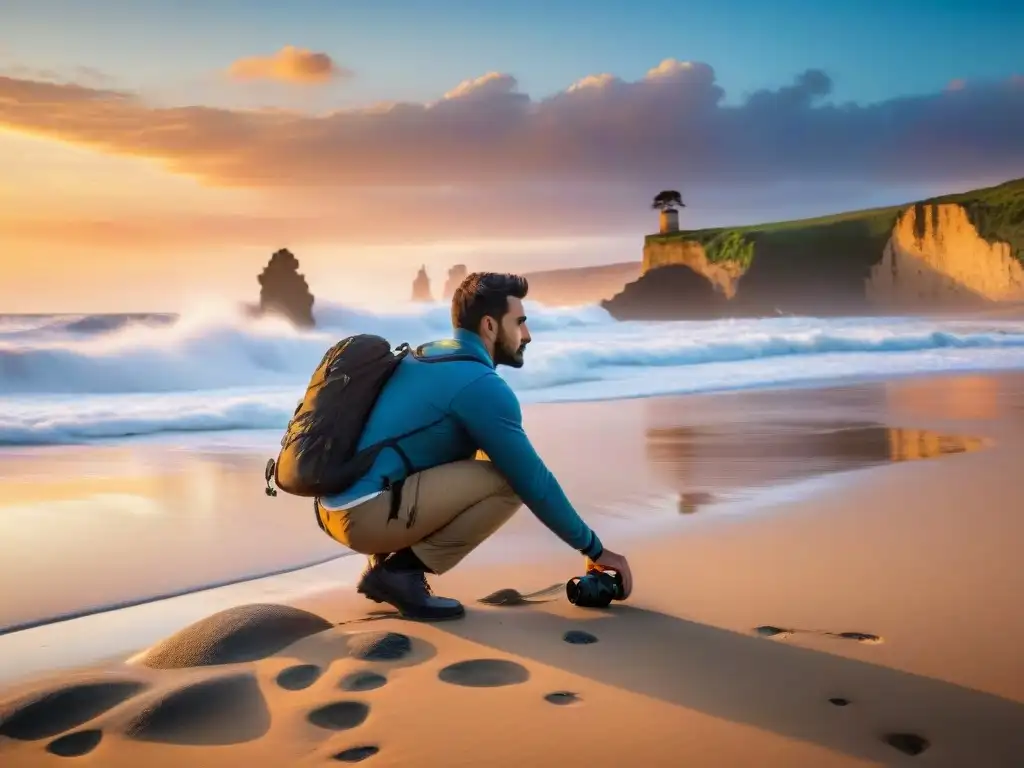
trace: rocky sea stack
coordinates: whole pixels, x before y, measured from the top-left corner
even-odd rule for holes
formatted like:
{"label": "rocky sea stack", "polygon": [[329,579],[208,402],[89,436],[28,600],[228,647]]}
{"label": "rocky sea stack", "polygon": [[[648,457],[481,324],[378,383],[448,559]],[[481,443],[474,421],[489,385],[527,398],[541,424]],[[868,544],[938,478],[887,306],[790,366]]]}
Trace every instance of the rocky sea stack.
{"label": "rocky sea stack", "polygon": [[280,249],[274,253],[258,279],[261,288],[258,315],[278,314],[286,317],[298,327],[313,327],[315,323],[312,312],[312,308],[315,300],[303,275],[298,272],[299,263],[296,257],[287,249]]}
{"label": "rocky sea stack", "polygon": [[422,265],[412,285],[411,299],[415,302],[431,302],[433,299],[431,289],[430,281],[426,271],[425,265]]}

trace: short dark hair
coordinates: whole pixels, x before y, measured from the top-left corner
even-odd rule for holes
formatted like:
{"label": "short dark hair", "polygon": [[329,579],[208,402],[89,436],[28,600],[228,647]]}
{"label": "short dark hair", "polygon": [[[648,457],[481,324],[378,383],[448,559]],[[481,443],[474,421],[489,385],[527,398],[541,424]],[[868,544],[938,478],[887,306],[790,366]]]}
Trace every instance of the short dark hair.
{"label": "short dark hair", "polygon": [[526,278],[515,274],[486,272],[475,272],[468,275],[455,291],[452,299],[451,314],[453,327],[478,332],[480,324],[484,317],[489,316],[499,321],[508,312],[508,298],[513,297],[523,300],[528,293],[528,282]]}

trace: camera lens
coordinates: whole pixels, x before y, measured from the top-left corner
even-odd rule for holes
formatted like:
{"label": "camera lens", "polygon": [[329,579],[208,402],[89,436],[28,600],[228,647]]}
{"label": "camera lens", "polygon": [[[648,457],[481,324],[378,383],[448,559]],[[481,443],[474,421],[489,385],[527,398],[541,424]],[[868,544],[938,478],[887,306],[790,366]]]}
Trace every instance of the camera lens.
{"label": "camera lens", "polygon": [[574,604],[578,604],[582,589],[582,578],[577,577],[570,580],[566,583],[566,594],[570,603]]}
{"label": "camera lens", "polygon": [[608,575],[600,572],[592,571],[581,577],[575,577],[566,583],[566,594],[570,602],[581,607],[591,607],[600,608],[607,607],[617,594],[616,582]]}

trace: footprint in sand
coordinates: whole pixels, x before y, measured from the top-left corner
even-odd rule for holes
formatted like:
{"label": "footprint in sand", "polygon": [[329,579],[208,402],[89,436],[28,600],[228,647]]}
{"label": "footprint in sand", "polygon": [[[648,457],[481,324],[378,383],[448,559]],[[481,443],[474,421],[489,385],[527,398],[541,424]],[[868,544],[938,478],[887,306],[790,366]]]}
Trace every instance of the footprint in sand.
{"label": "footprint in sand", "polygon": [[860,632],[835,632],[820,630],[813,630],[790,628],[782,628],[770,625],[763,625],[753,629],[757,634],[764,637],[775,637],[779,639],[785,639],[795,634],[810,634],[835,638],[851,640],[866,644],[879,644],[883,642],[881,637],[873,634]]}
{"label": "footprint in sand", "polygon": [[915,734],[905,733],[891,733],[883,736],[883,740],[889,745],[901,752],[910,756],[915,756],[920,754],[930,747],[930,742],[922,737]]}
{"label": "footprint in sand", "polygon": [[132,718],[125,727],[126,736],[135,740],[184,745],[223,745],[247,742],[263,736],[270,728],[270,713],[254,674],[246,672],[225,675],[192,683],[165,694]]}
{"label": "footprint in sand", "polygon": [[519,684],[527,681],[530,675],[526,667],[514,662],[500,659],[473,659],[452,664],[440,670],[438,676],[440,680],[451,684],[468,687],[498,687]]}
{"label": "footprint in sand", "polygon": [[756,627],[754,631],[759,635],[765,637],[777,637],[780,639],[784,639],[792,635],[794,631],[768,625]]}
{"label": "footprint in sand", "polygon": [[387,682],[387,678],[380,674],[368,671],[360,671],[349,674],[340,681],[339,686],[342,690],[353,692],[362,692],[376,689],[384,686]]}
{"label": "footprint in sand", "polygon": [[326,729],[338,731],[352,729],[362,724],[367,718],[371,708],[362,702],[352,701],[339,701],[321,707],[307,714],[307,720],[314,725]]}
{"label": "footprint in sand", "polygon": [[597,643],[599,638],[587,632],[579,630],[569,630],[563,636],[563,640],[568,643],[581,645]]}
{"label": "footprint in sand", "polygon": [[577,693],[566,691],[557,691],[545,695],[544,699],[548,702],[552,704],[563,706],[574,704],[580,702],[580,698]]}
{"label": "footprint in sand", "polygon": [[33,694],[7,706],[0,707],[0,736],[27,741],[52,737],[84,724],[141,692],[148,687],[145,683],[134,681],[106,681],[91,683],[82,683]]}
{"label": "footprint in sand", "polygon": [[873,634],[857,632],[847,632],[835,633],[827,632],[823,634],[843,639],[849,639],[868,644],[881,644],[882,638]]}
{"label": "footprint in sand", "polygon": [[311,664],[302,664],[289,667],[281,671],[276,678],[277,684],[284,689],[294,691],[307,688],[317,681],[322,674],[322,670],[319,666]]}
{"label": "footprint in sand", "polygon": [[379,747],[371,745],[359,746],[347,749],[333,756],[333,759],[340,762],[353,763],[360,762],[371,757],[379,752]]}
{"label": "footprint in sand", "polygon": [[351,635],[348,640],[348,649],[351,657],[365,661],[392,661],[401,659],[410,654],[412,650],[412,643],[409,637],[403,634],[391,632],[365,632]]}
{"label": "footprint in sand", "polygon": [[46,751],[59,757],[75,757],[85,755],[97,747],[102,739],[102,731],[98,729],[88,729],[67,734],[54,740],[47,745]]}

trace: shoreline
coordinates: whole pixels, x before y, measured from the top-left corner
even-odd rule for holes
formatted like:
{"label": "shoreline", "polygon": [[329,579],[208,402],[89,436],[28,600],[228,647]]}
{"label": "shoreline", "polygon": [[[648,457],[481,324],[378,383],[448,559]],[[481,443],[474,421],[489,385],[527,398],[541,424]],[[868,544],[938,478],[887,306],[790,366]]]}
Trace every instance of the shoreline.
{"label": "shoreline", "polygon": [[[825,390],[848,386],[894,383],[976,376],[1007,376],[1024,375],[1024,362],[999,367],[989,364],[984,366],[871,374],[839,374],[829,377],[794,379],[767,384],[757,383],[748,385],[720,386],[697,390],[680,389],[656,390],[631,394],[620,393],[535,400],[529,398],[529,392],[544,391],[544,388],[529,389],[519,394],[524,411],[551,406],[562,406],[670,399],[688,397],[725,396],[803,390]],[[251,437],[259,435],[273,435],[270,449],[276,456],[276,445],[284,429],[284,424],[279,427],[180,429],[170,429],[65,441],[15,442],[0,442],[0,459],[27,452],[66,448],[98,448],[140,445],[187,447],[189,442],[234,436]],[[255,446],[236,447],[226,444],[221,450],[248,454],[256,450]],[[684,371],[692,366],[658,366],[660,372]],[[727,363],[712,362],[704,365],[718,365]]]}
{"label": "shoreline", "polygon": [[[650,472],[624,494],[603,486],[586,495],[588,460],[566,462],[563,454],[552,455],[556,472],[571,498],[585,498],[579,505],[585,517],[616,541],[647,542],[663,535],[686,535],[733,521],[755,519],[765,511],[777,510],[865,483],[892,464],[884,459],[866,465],[812,470],[794,477],[769,477],[735,487],[723,487],[716,493],[703,492],[698,478],[684,479],[683,483],[698,486],[696,506],[705,512],[697,515],[682,508],[686,492],[672,492],[666,478]],[[599,423],[594,435],[581,441],[587,445],[612,433],[619,437],[624,424],[633,424],[642,412],[659,424],[666,419],[656,412],[681,413],[686,424],[717,423],[714,407],[741,424],[747,416],[738,406],[744,402],[754,419],[771,418],[773,401],[781,400],[784,410],[791,409],[790,394],[798,391],[815,393],[826,401],[831,394],[863,390],[863,382],[846,382],[843,387],[775,388],[758,391],[658,397],[621,402],[627,412],[617,415],[609,403],[585,403],[571,406],[555,402],[525,406],[529,418],[538,421],[541,448],[553,449],[544,430],[559,432],[566,426],[564,421],[548,425],[552,411],[565,415],[580,407],[604,418],[586,419],[587,413],[574,414],[570,421]],[[284,575],[322,573],[323,567],[337,560],[342,572],[348,572],[341,561],[354,559],[362,569],[362,557],[343,549],[312,560],[149,593],[14,622],[0,628],[0,639],[16,634],[192,596],[208,596],[216,602],[234,586],[243,594],[247,585],[265,585]],[[505,530],[481,548],[490,561],[505,567],[524,558],[536,560],[557,556],[564,548],[527,511],[517,516],[520,527],[512,536]],[[961,421],[959,428],[990,442],[996,423]],[[947,382],[972,378],[941,376],[922,379],[941,390]],[[1000,374],[980,377],[984,380],[1024,381],[1024,376]],[[919,425],[954,428],[941,420],[916,418]],[[318,543],[335,550],[341,547],[316,531]],[[52,451],[75,451],[76,447],[52,447]],[[602,503],[600,499],[618,496],[612,505]],[[906,383],[903,379],[891,381],[898,388]],[[831,419],[844,419],[842,408]],[[243,458],[250,458],[248,448],[240,452]],[[654,478],[656,484],[637,489]],[[563,433],[553,445],[565,442]],[[476,568],[476,557],[466,567]],[[930,460],[945,463],[950,457]],[[981,451],[987,453],[992,447],[986,444]],[[818,411],[821,418],[831,411]]]}
{"label": "shoreline", "polygon": [[118,602],[88,607],[66,613],[43,617],[18,624],[0,626],[0,637],[15,633],[111,612],[119,611],[152,603],[161,602],[197,593],[213,591],[243,583],[259,581],[310,569],[343,558],[352,557],[358,553],[344,552],[337,555],[318,559],[314,561],[274,570],[196,586],[184,587],[175,591],[137,597]]}
{"label": "shoreline", "polygon": [[[221,581],[183,587],[170,592],[145,595],[116,602],[87,607],[66,613],[46,616],[16,624],[0,626],[0,643],[4,636],[25,632],[158,603],[165,603],[181,598],[209,593],[215,598],[228,593],[227,588],[273,581],[276,586],[283,583],[279,577],[295,574],[303,575],[317,573],[317,583],[328,589],[334,584],[333,577],[319,575],[321,567],[349,560],[358,561],[360,569],[363,564],[363,555],[347,550],[337,554],[267,572],[256,572]],[[726,519],[739,515],[749,515],[787,503],[797,502],[854,483],[861,474],[877,471],[879,466],[853,469],[781,483],[748,491],[736,498],[714,502],[716,519]],[[675,521],[671,518],[645,522],[645,530],[631,533],[615,529],[619,541],[625,538],[650,541],[662,529],[671,528]],[[674,500],[667,497],[663,504],[653,505],[667,510]],[[339,571],[347,573],[350,569],[339,564]],[[0,672],[0,684],[5,679]]]}
{"label": "shoreline", "polygon": [[[767,436],[788,446],[790,467],[764,471],[740,467],[740,476],[723,475],[714,464],[733,465],[743,457],[729,454],[737,448],[712,433],[698,434],[706,421],[743,424],[769,420],[779,406],[790,421],[804,398],[822,400],[818,418],[836,422],[839,438],[851,417],[886,422],[886,386],[898,390],[916,381],[942,389],[945,382],[971,381],[973,376],[896,378],[882,382],[844,382],[842,386],[787,388],[576,403],[543,403],[523,406],[527,430],[580,512],[600,530],[621,538],[658,534],[662,524],[690,528],[705,516],[692,517],[695,506],[711,511],[715,518],[771,505],[777,498],[793,500],[834,487],[846,472],[892,460],[888,455],[860,456],[885,446],[845,446],[820,436]],[[308,500],[292,498],[268,501],[262,494],[262,455],[253,443],[227,451],[223,445],[153,445],[53,446],[15,451],[12,477],[47,478],[58,464],[61,490],[57,496],[33,480],[11,483],[0,478],[0,493],[10,501],[26,493],[34,505],[25,525],[39,527],[38,518],[94,490],[95,505],[121,504],[125,511],[82,528],[82,535],[94,536],[91,529],[129,524],[154,541],[154,555],[164,560],[169,554],[160,537],[186,535],[220,561],[213,534],[222,527],[225,545],[245,556],[250,551],[225,519],[247,508],[259,513],[248,536],[254,547],[252,564],[215,564],[206,577],[185,566],[196,579],[184,584],[173,567],[137,592],[104,595],[100,590],[78,604],[65,600],[48,611],[0,619],[0,636],[25,629],[299,570],[352,554],[309,524]],[[538,545],[556,551],[558,545],[535,519],[523,524],[521,515],[501,532],[502,559],[514,559]],[[873,414],[828,405],[834,394],[849,391],[879,392]],[[994,424],[934,424],[915,415],[917,424],[979,435]],[[156,529],[145,518],[161,520],[160,504],[170,514],[186,508],[196,522],[169,520]],[[651,442],[658,426],[685,423],[681,437],[670,427],[669,442]],[[813,438],[823,451],[838,451],[833,463],[824,463],[803,443]],[[618,472],[593,474],[611,450],[617,457]],[[276,545],[268,547],[261,524],[281,532]],[[1015,374],[988,374],[982,380],[1016,382]],[[33,579],[34,566],[19,578],[16,570],[8,577],[12,583]],[[49,534],[35,544],[61,549]],[[109,542],[110,555],[124,561],[124,552]],[[68,511],[79,517],[93,514],[90,507]],[[699,454],[724,450],[719,458],[702,459]],[[140,564],[152,571],[151,562],[131,552]],[[123,545],[137,551],[140,543],[136,537]],[[109,557],[95,564],[108,569]],[[169,495],[181,499],[169,506]],[[0,506],[0,516],[13,508]],[[116,466],[111,478],[101,477]],[[45,548],[37,557],[46,562]],[[79,549],[78,560],[89,554]],[[5,467],[0,451],[0,473]]]}

